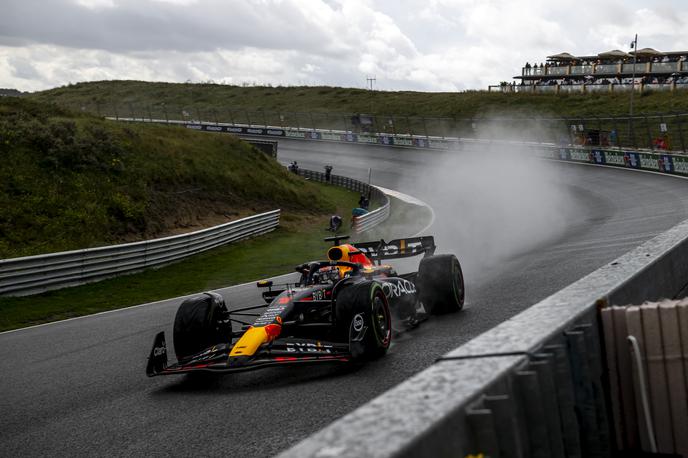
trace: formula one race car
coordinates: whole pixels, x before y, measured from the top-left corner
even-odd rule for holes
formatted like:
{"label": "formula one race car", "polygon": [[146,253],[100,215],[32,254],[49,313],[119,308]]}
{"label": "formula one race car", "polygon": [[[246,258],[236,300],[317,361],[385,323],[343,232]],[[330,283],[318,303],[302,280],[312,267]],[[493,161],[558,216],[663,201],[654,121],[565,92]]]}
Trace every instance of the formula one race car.
{"label": "formula one race car", "polygon": [[[273,285],[272,281],[260,281],[257,286],[266,289],[262,294],[265,304],[229,310],[220,294],[210,292],[187,299],[180,306],[175,317],[173,335],[174,347],[178,362],[169,366],[164,331],[156,334],[146,370],[148,376],[175,374],[197,371],[219,372],[237,372],[269,366],[304,363],[364,361],[384,356],[389,346],[395,330],[415,327],[430,314],[443,314],[461,310],[464,302],[464,283],[460,264],[455,255],[434,255],[435,246],[433,237],[429,236],[383,241],[341,244],[348,236],[335,236],[324,239],[335,243],[327,252],[328,260],[305,263],[295,267],[301,276],[297,283]],[[422,255],[417,272],[399,275],[391,266],[381,264],[383,260]],[[257,316],[253,324],[242,320],[245,316]],[[233,330],[233,322],[241,325],[241,331]],[[262,314],[251,312],[264,307]]]}

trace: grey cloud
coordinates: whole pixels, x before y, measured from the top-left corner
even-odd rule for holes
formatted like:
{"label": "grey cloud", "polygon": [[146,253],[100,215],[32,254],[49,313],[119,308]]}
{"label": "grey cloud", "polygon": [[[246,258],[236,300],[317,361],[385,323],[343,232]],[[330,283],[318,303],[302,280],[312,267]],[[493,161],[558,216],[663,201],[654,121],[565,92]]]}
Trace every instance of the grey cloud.
{"label": "grey cloud", "polygon": [[8,61],[9,64],[12,68],[12,75],[18,78],[30,80],[34,79],[38,79],[42,78],[40,74],[29,60],[22,58],[17,57],[13,58],[9,58]]}
{"label": "grey cloud", "polygon": [[346,47],[339,43],[306,17],[307,11],[301,11],[286,2],[275,3],[257,2],[226,2],[219,0],[183,5],[125,0],[116,3],[115,7],[88,8],[66,1],[9,0],[0,19],[0,43],[9,46],[36,43],[84,49],[99,49],[123,53],[142,50],[175,50],[181,52],[210,51],[216,49],[239,49],[246,47],[273,49],[299,49],[307,52],[322,53],[342,52]]}

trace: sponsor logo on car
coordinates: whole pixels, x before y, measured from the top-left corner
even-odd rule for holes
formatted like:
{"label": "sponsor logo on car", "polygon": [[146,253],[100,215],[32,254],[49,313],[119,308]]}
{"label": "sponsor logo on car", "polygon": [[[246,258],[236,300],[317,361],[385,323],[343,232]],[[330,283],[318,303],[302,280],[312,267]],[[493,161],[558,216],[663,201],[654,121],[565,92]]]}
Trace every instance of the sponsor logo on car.
{"label": "sponsor logo on car", "polygon": [[412,294],[416,294],[416,289],[415,285],[411,282],[404,279],[392,281],[382,283],[383,290],[385,294],[388,298],[397,298],[403,295]]}
{"label": "sponsor logo on car", "polygon": [[353,319],[353,323],[352,323],[354,331],[359,332],[363,329],[364,325],[364,321],[363,316],[362,314],[356,314]]}
{"label": "sponsor logo on car", "polygon": [[155,347],[153,350],[153,355],[156,357],[166,355],[166,347],[163,343],[163,345],[159,347]]}
{"label": "sponsor logo on car", "polygon": [[310,342],[290,342],[286,343],[286,351],[294,353],[332,353],[332,345],[326,345],[318,341],[314,343]]}

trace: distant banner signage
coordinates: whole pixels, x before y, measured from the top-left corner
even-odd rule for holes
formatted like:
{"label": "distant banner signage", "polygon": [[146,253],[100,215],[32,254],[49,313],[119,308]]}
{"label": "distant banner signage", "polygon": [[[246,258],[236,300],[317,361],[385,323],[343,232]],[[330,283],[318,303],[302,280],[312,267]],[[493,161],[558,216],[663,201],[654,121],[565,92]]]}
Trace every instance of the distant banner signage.
{"label": "distant banner signage", "polygon": [[639,159],[639,154],[634,152],[625,152],[624,154],[624,158],[625,164],[627,167],[636,168],[641,168],[640,157]]}
{"label": "distant banner signage", "polygon": [[664,172],[673,173],[674,171],[672,157],[668,155],[661,155],[658,159],[659,171]]}
{"label": "distant banner signage", "polygon": [[659,157],[652,154],[642,153],[638,154],[640,161],[642,169],[658,171],[660,170],[659,161]]}
{"label": "distant banner signage", "polygon": [[213,132],[221,132],[237,134],[254,135],[280,137],[284,137],[286,132],[282,129],[271,129],[247,127],[227,126],[204,124],[186,124],[186,128],[189,129]]}
{"label": "distant banner signage", "polygon": [[605,164],[605,155],[603,151],[601,150],[592,150],[591,155],[592,161],[597,164]]}
{"label": "distant banner signage", "polygon": [[[444,149],[449,149],[456,140],[452,141],[443,139],[431,139],[423,137],[399,137],[389,134],[365,134],[326,132],[273,128],[246,127],[193,123],[189,123],[184,126],[189,129],[212,132],[223,132],[235,134],[274,137],[283,137],[307,140],[319,140],[383,145],[388,146],[403,146],[419,148]],[[559,148],[545,148],[538,150],[538,154],[547,157],[568,161],[592,163],[602,165],[608,165],[688,175],[688,158],[666,154],[641,153],[632,151],[626,151],[595,149],[589,150],[584,148],[563,147]]]}
{"label": "distant banner signage", "polygon": [[611,151],[604,151],[605,159],[605,163],[609,165],[622,166],[626,166],[625,158],[625,154],[621,152]]}
{"label": "distant banner signage", "polygon": [[592,162],[591,157],[591,153],[586,150],[569,149],[569,154],[570,160],[574,161],[585,162]]}
{"label": "distant banner signage", "polygon": [[688,175],[688,158],[676,156],[672,156],[672,160],[673,168],[674,173],[685,175]]}

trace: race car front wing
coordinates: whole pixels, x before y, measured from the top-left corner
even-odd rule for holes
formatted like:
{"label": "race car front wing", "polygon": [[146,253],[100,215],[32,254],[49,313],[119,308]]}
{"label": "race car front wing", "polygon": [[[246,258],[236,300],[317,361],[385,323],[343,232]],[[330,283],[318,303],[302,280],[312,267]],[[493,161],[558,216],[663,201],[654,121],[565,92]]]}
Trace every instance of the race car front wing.
{"label": "race car front wing", "polygon": [[302,339],[278,339],[264,346],[253,356],[229,356],[233,346],[229,343],[221,343],[207,349],[183,361],[168,365],[167,349],[164,331],[156,335],[147,363],[146,374],[150,377],[161,375],[169,375],[200,371],[220,373],[242,372],[272,366],[284,365],[347,362],[351,360],[348,344],[344,344]]}

